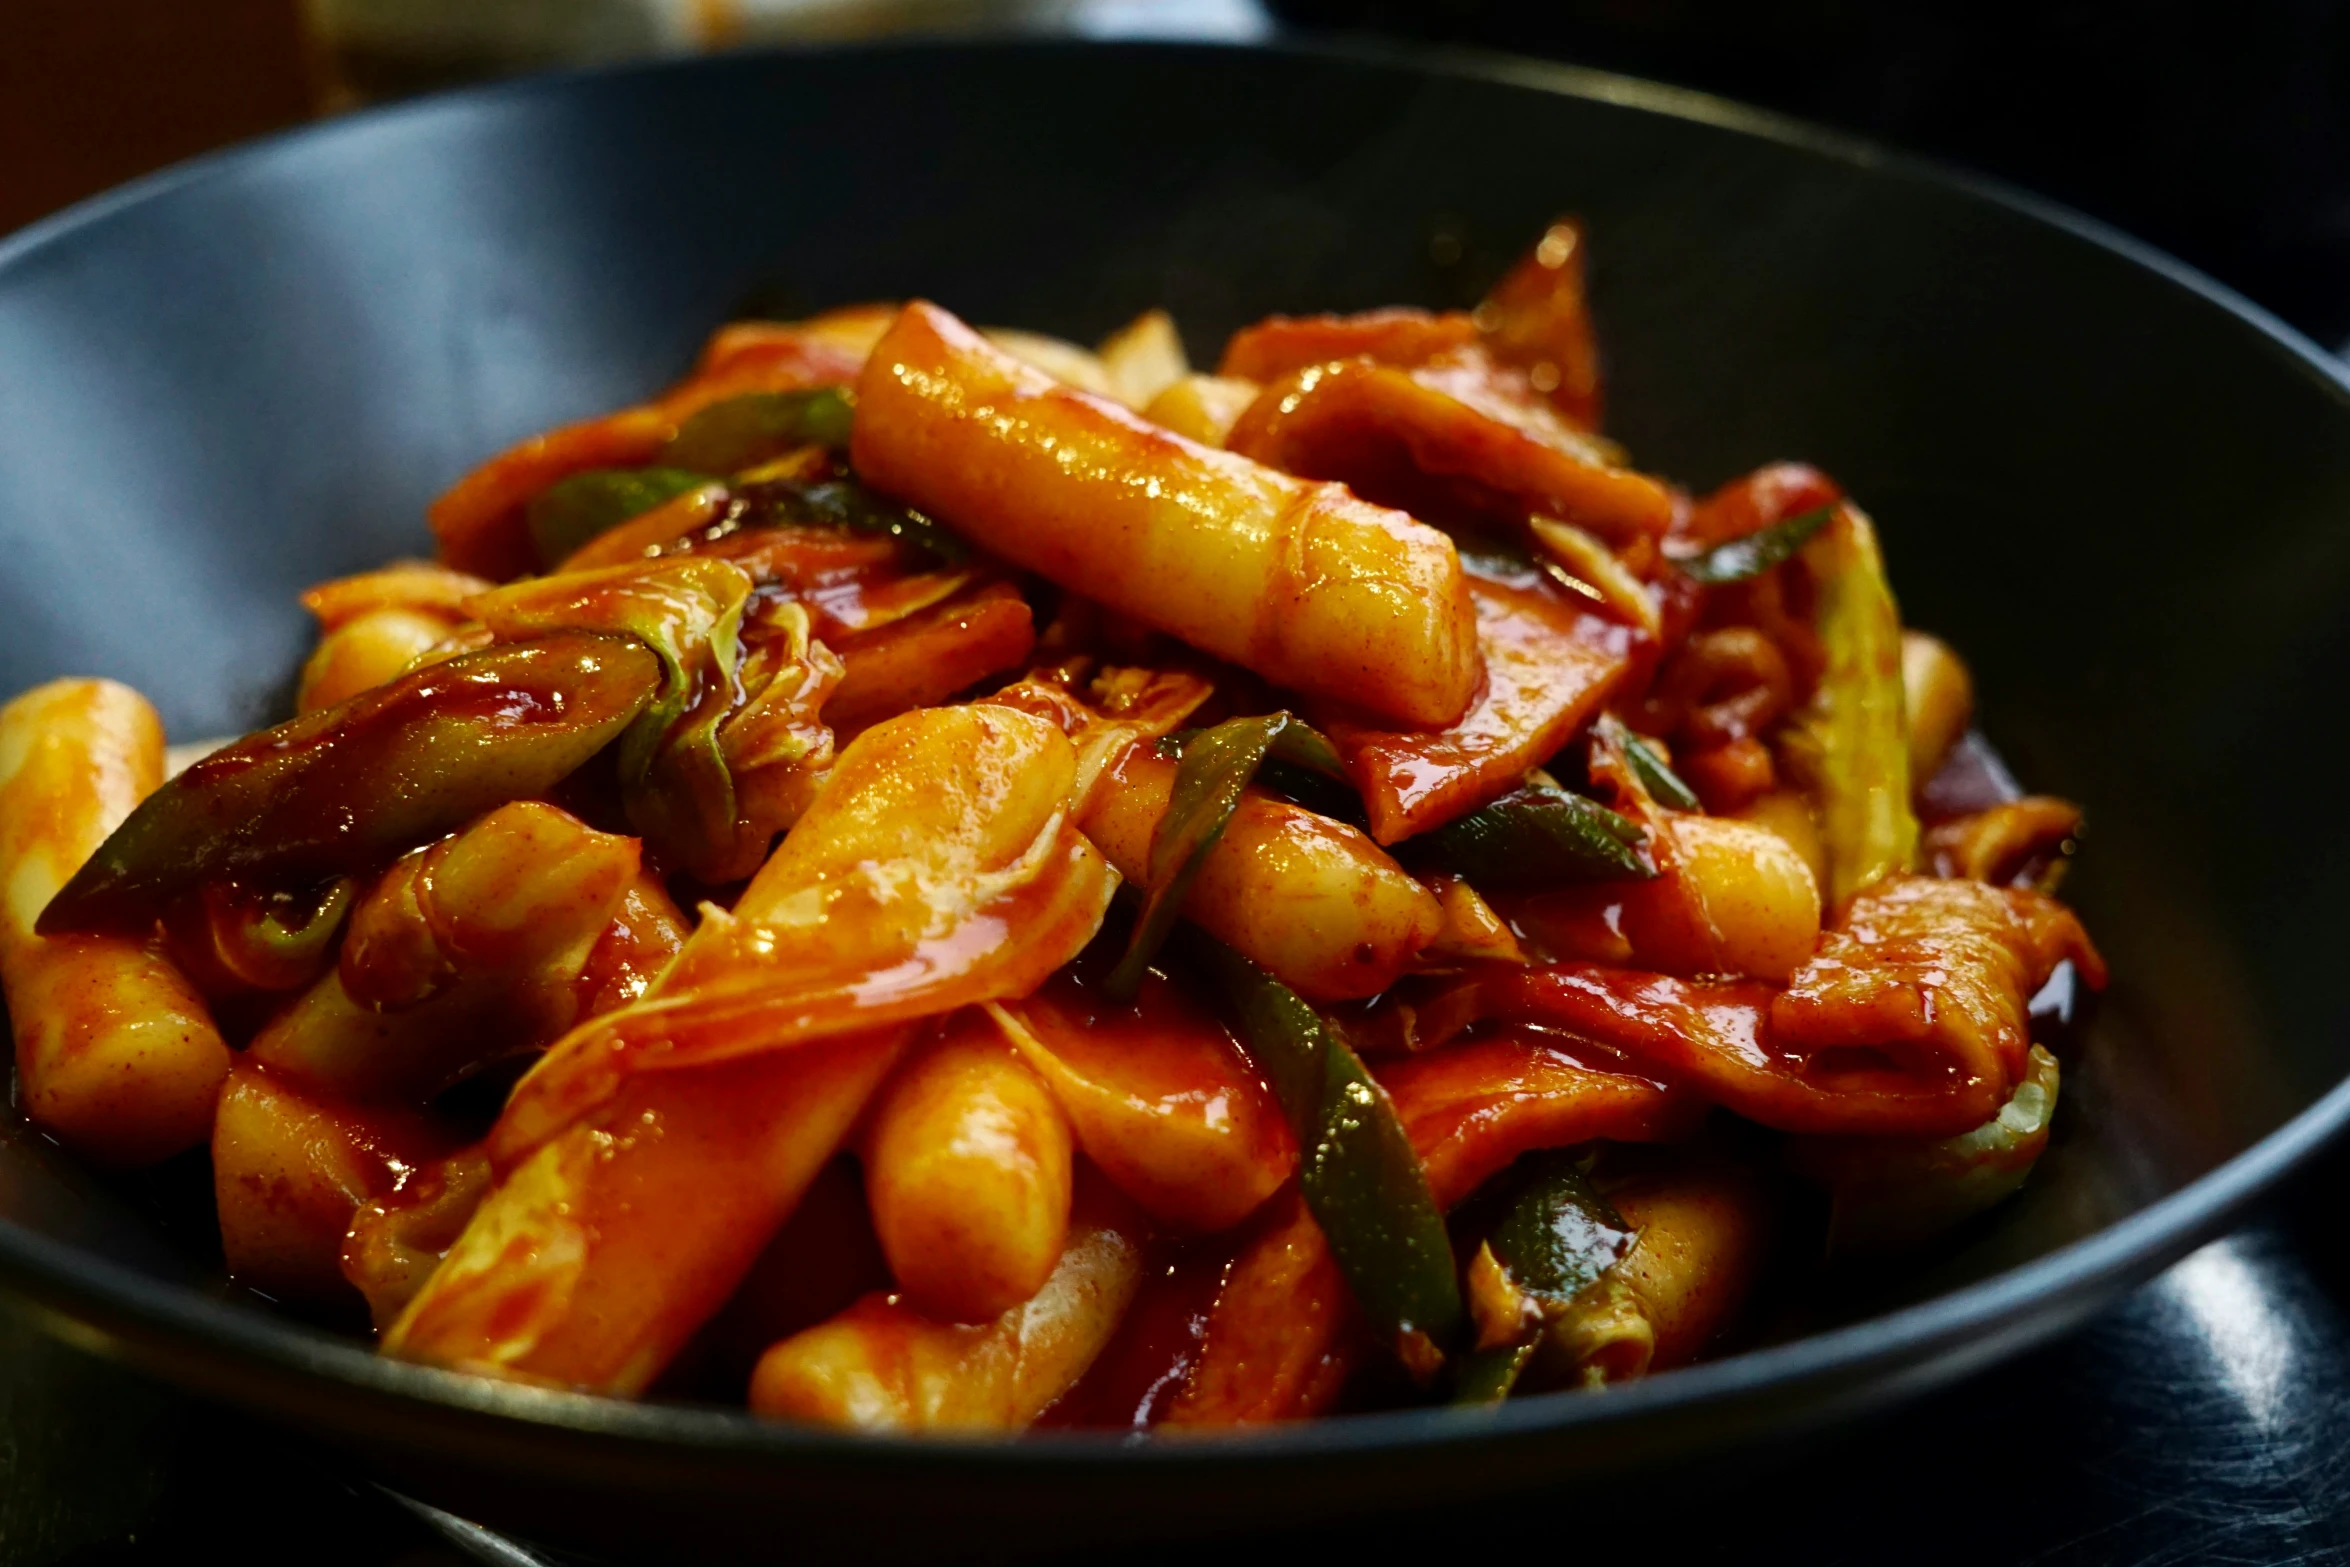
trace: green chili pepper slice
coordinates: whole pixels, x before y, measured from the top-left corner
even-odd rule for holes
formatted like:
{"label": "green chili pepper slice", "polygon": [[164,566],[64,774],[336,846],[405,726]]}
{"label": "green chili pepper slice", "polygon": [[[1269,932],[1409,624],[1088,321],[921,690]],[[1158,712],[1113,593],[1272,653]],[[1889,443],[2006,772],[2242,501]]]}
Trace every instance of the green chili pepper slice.
{"label": "green chili pepper slice", "polygon": [[745,522],[793,523],[840,528],[860,532],[890,534],[943,564],[959,564],[970,559],[971,551],[961,539],[923,513],[882,498],[853,477],[813,481],[777,480],[743,484],[737,491],[746,508]]}
{"label": "green chili pepper slice", "polygon": [[1682,811],[1702,810],[1702,802],[1692,789],[1672,771],[1654,749],[1640,736],[1610,713],[1602,715],[1595,727],[1602,736],[1620,749],[1637,780],[1658,803]]}
{"label": "green chili pepper slice", "polygon": [[[1257,769],[1254,780],[1258,786],[1328,818],[1362,828],[1368,824],[1359,796],[1341,771],[1332,771],[1329,765],[1338,762],[1335,747],[1317,731],[1293,717]],[[1178,760],[1199,729],[1181,729],[1159,738],[1156,746],[1162,755]],[[1290,738],[1302,731],[1305,738],[1293,746]]]}
{"label": "green chili pepper slice", "polygon": [[570,475],[549,486],[529,503],[524,517],[539,560],[550,571],[596,537],[691,490],[715,482],[709,473],[674,467],[657,466],[637,469],[596,469]]}
{"label": "green chili pepper slice", "polygon": [[563,633],[517,646],[495,647],[427,666],[336,705],[237,741],[188,768],[143,801],[45,908],[36,927],[43,934],[149,926],[173,899],[217,879],[232,877],[262,886],[293,886],[370,871],[508,801],[540,797],[622,733],[652,701],[662,679],[658,658],[635,638]]}
{"label": "green chili pepper slice", "polygon": [[1539,1344],[1539,1335],[1530,1333],[1520,1338],[1491,1348],[1476,1350],[1461,1360],[1453,1384],[1451,1402],[1458,1405],[1479,1406],[1499,1404],[1508,1398],[1532,1361]]}
{"label": "green chili pepper slice", "polygon": [[1348,777],[1344,762],[1334,743],[1311,725],[1292,717],[1275,738],[1270,755],[1276,760],[1329,779],[1345,781]]}
{"label": "green chili pepper slice", "polygon": [[664,465],[730,475],[798,447],[817,446],[844,451],[849,444],[854,412],[853,394],[845,387],[834,386],[778,393],[750,393],[710,404],[686,418],[661,455]]}
{"label": "green chili pepper slice", "polygon": [[1629,1250],[1635,1231],[1592,1186],[1579,1158],[1572,1150],[1542,1150],[1519,1160],[1512,1199],[1485,1237],[1495,1257],[1521,1291],[1551,1307],[1563,1307],[1606,1272]]}
{"label": "green chili pepper slice", "polygon": [[1391,1102],[1356,1055],[1313,1008],[1254,963],[1193,927],[1185,927],[1183,949],[1227,1000],[1241,1043],[1290,1118],[1301,1149],[1300,1188],[1360,1308],[1417,1378],[1430,1380],[1461,1337],[1466,1319],[1449,1236],[1419,1160]]}
{"label": "green chili pepper slice", "polygon": [[1506,1278],[1533,1312],[1508,1341],[1479,1352],[1465,1361],[1453,1387],[1455,1403],[1491,1403],[1506,1398],[1531,1361],[1545,1325],[1563,1315],[1629,1251],[1637,1234],[1591,1185],[1576,1154],[1570,1150],[1546,1150],[1524,1156],[1513,1169],[1483,1243]]}
{"label": "green chili pepper slice", "polygon": [[1405,857],[1416,869],[1460,875],[1474,885],[1505,890],[1546,887],[1568,882],[1650,878],[1658,874],[1640,851],[1646,835],[1635,823],[1587,798],[1556,787],[1530,783],[1491,804],[1406,844]]}
{"label": "green chili pepper slice", "polygon": [[1285,711],[1272,714],[1232,719],[1188,736],[1180,745],[1178,766],[1165,813],[1154,830],[1142,906],[1123,956],[1102,983],[1105,993],[1121,1003],[1132,1001],[1148,968],[1171,929],[1210,849],[1220,840],[1247,786],[1283,731],[1294,721]]}
{"label": "green chili pepper slice", "polygon": [[1722,585],[1756,578],[1791,557],[1829,522],[1835,507],[1825,506],[1786,519],[1739,538],[1721,544],[1676,563],[1681,573],[1705,585]]}

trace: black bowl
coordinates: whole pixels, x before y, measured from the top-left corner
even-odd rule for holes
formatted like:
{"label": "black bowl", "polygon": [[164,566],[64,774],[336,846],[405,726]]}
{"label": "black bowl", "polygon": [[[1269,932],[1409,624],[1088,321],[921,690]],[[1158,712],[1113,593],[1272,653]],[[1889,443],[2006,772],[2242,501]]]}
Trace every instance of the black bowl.
{"label": "black bowl", "polygon": [[2054,1333],[2185,1251],[2350,1114],[2350,1049],[2330,958],[2350,944],[2350,839],[2319,810],[2287,844],[2273,824],[2341,760],[2328,703],[2350,678],[2350,402],[2336,366],[2271,320],[2159,256],[2065,215],[1877,151],[1694,96],[1559,68],[1278,51],[1014,44],[740,57],[508,86],[355,117],[187,167],[33,228],[0,248],[0,690],[73,671],[122,677],[151,694],[181,739],[273,718],[309,632],[292,596],[305,583],[425,546],[423,503],[475,460],[532,430],[631,400],[678,372],[718,320],[923,292],[972,317],[1092,337],[1150,302],[1170,307],[1204,359],[1232,327],[1268,312],[1465,301],[1557,212],[1590,221],[1614,428],[1647,467],[1705,486],[1776,456],[1825,465],[1876,513],[1910,618],[1952,638],[1975,662],[1988,732],[2032,784],[2089,802],[2095,829],[2072,890],[2119,976],[2070,1073],[2056,1144],[2027,1192],[1929,1263],[1847,1303],[1847,1324],[1599,1397],[1359,1417],[1214,1441],[871,1441],[691,1407],[632,1405],[494,1384],[395,1363],[230,1298],[119,1187],[89,1179],[20,1126],[0,1146],[0,1277],[62,1328],[186,1385],[319,1431],[433,1501],[576,1540],[684,1546],[1111,1538],[1412,1503],[1628,1469],[1787,1436],[1950,1378]]}

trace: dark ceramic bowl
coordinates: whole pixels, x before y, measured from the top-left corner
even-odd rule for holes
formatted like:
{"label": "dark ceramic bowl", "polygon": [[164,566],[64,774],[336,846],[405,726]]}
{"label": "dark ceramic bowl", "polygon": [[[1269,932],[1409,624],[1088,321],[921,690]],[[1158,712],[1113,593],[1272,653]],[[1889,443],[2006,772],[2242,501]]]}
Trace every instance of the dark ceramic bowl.
{"label": "dark ceramic bowl", "polygon": [[424,547],[423,504],[474,461],[529,432],[631,400],[679,372],[718,320],[923,292],[968,315],[1092,338],[1150,302],[1169,306],[1204,359],[1234,326],[1268,312],[1465,301],[1555,213],[1589,220],[1614,430],[1648,468],[1706,486],[1772,457],[1808,458],[1838,474],[1877,516],[1908,615],[1966,650],[1990,736],[2033,785],[2089,802],[2095,831],[2071,890],[2119,975],[2070,1072],[2055,1145],[2027,1192],[1927,1264],[1844,1300],[1840,1326],[1605,1395],[1351,1418],[1209,1442],[870,1440],[759,1422],[737,1411],[602,1402],[407,1367],[232,1299],[122,1187],[92,1180],[19,1127],[0,1148],[0,1278],[61,1328],[181,1383],[319,1432],[431,1501],[568,1539],[700,1547],[801,1545],[830,1532],[878,1547],[1154,1536],[1565,1481],[1767,1445],[1948,1379],[2059,1331],[2187,1250],[2350,1113],[2337,955],[2350,947],[2350,842],[2310,782],[2337,775],[2343,742],[2325,714],[2350,677],[2350,399],[2334,364],[2272,321],[2177,266],[2075,219],[1889,155],[1693,96],[1563,69],[1274,51],[1021,45],[740,57],[504,87],[341,120],[147,181],[0,244],[0,691],[69,671],[119,676],[151,694],[180,739],[271,719],[310,633],[292,595],[309,582]]}

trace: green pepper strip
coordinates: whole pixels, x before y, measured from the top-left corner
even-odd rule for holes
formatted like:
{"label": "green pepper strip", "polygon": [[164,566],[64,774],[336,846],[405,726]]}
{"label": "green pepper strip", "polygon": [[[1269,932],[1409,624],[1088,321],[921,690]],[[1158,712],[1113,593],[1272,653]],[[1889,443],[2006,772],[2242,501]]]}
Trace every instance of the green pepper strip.
{"label": "green pepper strip", "polygon": [[748,522],[777,521],[840,528],[859,532],[886,533],[948,565],[970,560],[971,550],[961,539],[923,513],[883,499],[853,477],[815,481],[779,480],[745,484],[737,491],[749,510]]}
{"label": "green pepper strip", "polygon": [[1130,1002],[1173,925],[1209,851],[1219,842],[1247,786],[1282,732],[1294,721],[1287,712],[1232,719],[1187,737],[1180,745],[1180,757],[1167,808],[1153,834],[1142,907],[1123,955],[1102,984],[1106,994],[1120,1003]]}
{"label": "green pepper strip", "polygon": [[1416,869],[1458,874],[1477,886],[1504,889],[1545,887],[1565,882],[1652,878],[1658,873],[1639,851],[1647,836],[1637,824],[1585,797],[1558,788],[1530,783],[1487,806],[1409,842],[1406,856]]}
{"label": "green pepper strip", "polygon": [[1499,1404],[1508,1398],[1531,1361],[1539,1344],[1539,1334],[1530,1333],[1518,1339],[1472,1353],[1462,1359],[1453,1383],[1451,1402],[1458,1405],[1479,1406]]}
{"label": "green pepper strip", "polygon": [[1329,779],[1344,781],[1348,778],[1343,759],[1330,739],[1312,726],[1292,717],[1276,736],[1271,752],[1274,759]]}
{"label": "green pepper strip", "polygon": [[1675,563],[1683,574],[1704,585],[1721,585],[1755,578],[1790,558],[1831,520],[1835,507],[1831,505],[1805,512]]}
{"label": "green pepper strip", "polygon": [[[1256,784],[1323,816],[1361,828],[1368,824],[1363,808],[1334,745],[1317,730],[1292,716],[1254,775]],[[1178,760],[1191,740],[1203,731],[1183,728],[1161,737],[1156,744],[1161,754]]]}
{"label": "green pepper strip", "polygon": [[1537,1319],[1515,1340],[1468,1357],[1455,1383],[1453,1398],[1456,1403],[1494,1403],[1506,1398],[1531,1360],[1544,1324],[1564,1312],[1628,1252],[1636,1233],[1592,1187],[1572,1150],[1547,1150],[1525,1156],[1515,1167],[1508,1200],[1484,1241],[1510,1280],[1538,1309]]}
{"label": "green pepper strip", "polygon": [[846,387],[833,386],[787,392],[746,394],[707,405],[684,420],[661,456],[665,465],[714,473],[734,473],[789,450],[813,445],[845,451],[853,426],[854,397]]}
{"label": "green pepper strip", "polygon": [[506,802],[541,797],[627,728],[652,700],[661,676],[659,660],[634,637],[566,634],[467,654],[420,669],[338,704],[235,742],[185,770],[143,801],[45,908],[36,927],[43,934],[149,926],[173,899],[210,881],[232,877],[260,886],[291,886],[370,871]]}
{"label": "green pepper strip", "polygon": [[551,570],[598,536],[693,489],[715,482],[710,474],[680,467],[654,467],[635,469],[595,469],[562,478],[532,499],[526,510],[526,524],[541,564]]}
{"label": "green pepper strip", "polygon": [[1703,805],[1693,790],[1671,770],[1651,746],[1640,736],[1610,713],[1602,715],[1596,726],[1602,737],[1620,749],[1638,781],[1658,803],[1683,811],[1699,811]]}
{"label": "green pepper strip", "polygon": [[1415,1375],[1426,1381],[1441,1367],[1447,1349],[1461,1340],[1466,1320],[1449,1236],[1420,1161],[1389,1099],[1350,1048],[1312,1007],[1258,966],[1193,926],[1183,931],[1185,952],[1227,998],[1245,1050],[1280,1102],[1300,1142],[1300,1190],[1359,1306]]}

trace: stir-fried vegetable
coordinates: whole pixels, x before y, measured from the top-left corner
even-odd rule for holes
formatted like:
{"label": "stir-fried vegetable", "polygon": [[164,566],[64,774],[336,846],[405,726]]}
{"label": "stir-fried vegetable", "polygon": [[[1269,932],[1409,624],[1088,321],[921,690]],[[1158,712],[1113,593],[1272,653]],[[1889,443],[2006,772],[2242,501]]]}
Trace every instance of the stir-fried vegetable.
{"label": "stir-fried vegetable", "polygon": [[1702,810],[1702,803],[1694,791],[1680,779],[1646,741],[1611,714],[1605,714],[1595,724],[1595,732],[1603,741],[1619,750],[1634,778],[1654,801],[1675,810],[1691,812]]}
{"label": "stir-fried vegetable", "polygon": [[[1347,778],[1344,761],[1328,736],[1290,714],[1255,772],[1253,780],[1263,787],[1331,819],[1362,825],[1362,806]],[[1179,760],[1199,730],[1172,731],[1157,741],[1159,753]]]}
{"label": "stir-fried vegetable", "polygon": [[556,631],[616,631],[636,636],[657,654],[662,664],[662,688],[621,737],[618,755],[620,784],[631,822],[665,860],[688,872],[708,876],[734,859],[735,790],[716,732],[734,706],[741,618],[753,584],[740,568],[725,561],[687,557],[525,581],[469,601],[468,608],[491,632],[517,640]]}
{"label": "stir-fried vegetable", "polygon": [[795,447],[814,445],[843,451],[848,447],[854,412],[853,397],[845,387],[820,387],[787,392],[746,394],[707,405],[685,419],[662,453],[663,465],[705,473],[731,474]]}
{"label": "stir-fried vegetable", "polygon": [[1551,784],[1530,783],[1491,805],[1436,830],[1411,844],[1413,864],[1462,876],[1475,885],[1503,889],[1552,886],[1570,882],[1654,877],[1657,871],[1640,852],[1647,835],[1635,823],[1585,797]]}
{"label": "stir-fried vegetable", "polygon": [[345,875],[308,888],[248,888],[233,882],[210,882],[193,898],[180,900],[165,912],[165,926],[172,955],[208,995],[221,996],[251,991],[287,991],[305,986],[335,962],[358,885]]}
{"label": "stir-fried vegetable", "polygon": [[971,559],[971,550],[960,538],[920,511],[882,497],[853,477],[815,481],[769,480],[745,483],[739,491],[750,519],[832,526],[853,532],[886,534],[922,551],[935,560],[952,566]]}
{"label": "stir-fried vegetable", "polygon": [[1168,807],[1154,834],[1143,904],[1124,955],[1103,984],[1107,993],[1117,1000],[1132,1000],[1148,967],[1167,936],[1209,852],[1222,837],[1244,790],[1292,721],[1285,711],[1259,717],[1234,719],[1189,737],[1182,748]]}
{"label": "stir-fried vegetable", "polygon": [[[1375,995],[1408,970],[1444,926],[1438,898],[1353,826],[1259,791],[1243,790],[1221,840],[1206,850],[1197,880],[1182,905],[1185,918],[1237,949],[1308,999],[1323,1002]],[[1148,884],[1150,845],[1172,799],[1177,760],[1113,730],[1106,737],[1111,749],[1078,817],[1081,828],[1130,882]]]}
{"label": "stir-fried vegetable", "polygon": [[531,539],[541,563],[551,570],[596,537],[683,494],[716,482],[708,473],[676,467],[652,466],[643,468],[588,470],[557,481],[530,502],[524,513]]}
{"label": "stir-fried vegetable", "polygon": [[1835,507],[1820,507],[1720,544],[1676,563],[1681,573],[1705,585],[1719,585],[1752,579],[1793,557],[1834,515]]}
{"label": "stir-fried vegetable", "polygon": [[1478,1351],[1460,1365],[1454,1401],[1487,1404],[1506,1397],[1532,1362],[1543,1334],[1577,1309],[1580,1299],[1632,1247],[1633,1230],[1591,1186],[1579,1157],[1570,1149],[1530,1155],[1517,1168],[1514,1186],[1469,1266],[1469,1298],[1478,1331]]}
{"label": "stir-fried vegetable", "polygon": [[1328,736],[1292,716],[1276,733],[1269,755],[1271,759],[1334,780],[1343,780],[1346,774],[1344,761]]}
{"label": "stir-fried vegetable", "polygon": [[394,1353],[631,1393],[641,1390],[728,1294],[855,1122],[900,1050],[925,1021],[976,1002],[1030,993],[1096,931],[1115,881],[1066,821],[1075,760],[1067,740],[1042,720],[1004,707],[930,708],[875,727],[844,752],[832,784],[726,914],[710,912],[643,1000],[574,1030],[515,1088],[487,1142],[499,1184],[384,1342]]}
{"label": "stir-fried vegetable", "polygon": [[1288,1113],[1302,1149],[1299,1180],[1307,1203],[1365,1316],[1417,1378],[1432,1378],[1460,1338],[1465,1318],[1447,1232],[1419,1161],[1389,1099],[1352,1050],[1310,1006],[1255,965],[1203,934],[1195,934],[1185,947],[1231,1005],[1243,1044]]}
{"label": "stir-fried vegetable", "polygon": [[1810,703],[1797,719],[1787,747],[1809,778],[1830,867],[1828,901],[1835,906],[1884,877],[1910,869],[1916,857],[1919,828],[1912,809],[1899,619],[1870,520],[1851,505],[1840,505],[1799,557],[1815,583],[1817,632],[1826,660]]}
{"label": "stir-fried vegetable", "polygon": [[661,676],[658,658],[634,637],[560,633],[516,646],[493,648],[435,664],[336,706],[232,743],[192,766],[148,797],[43,910],[42,934],[151,924],[171,900],[216,879],[241,878],[260,885],[299,885],[378,866],[506,801],[543,795],[629,727],[654,699]]}

